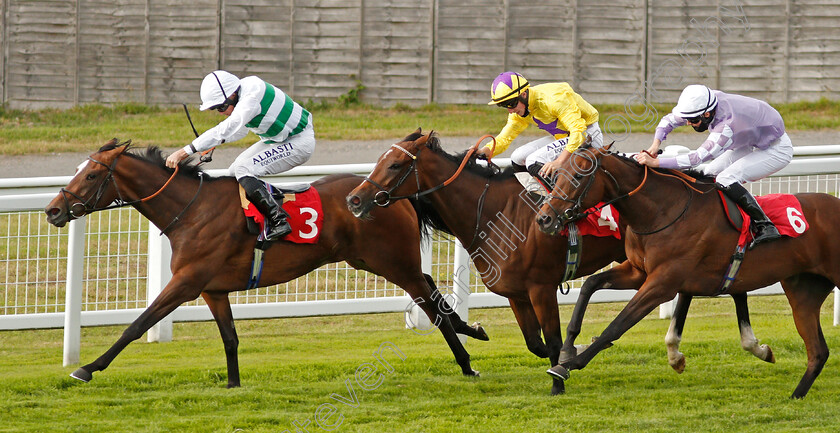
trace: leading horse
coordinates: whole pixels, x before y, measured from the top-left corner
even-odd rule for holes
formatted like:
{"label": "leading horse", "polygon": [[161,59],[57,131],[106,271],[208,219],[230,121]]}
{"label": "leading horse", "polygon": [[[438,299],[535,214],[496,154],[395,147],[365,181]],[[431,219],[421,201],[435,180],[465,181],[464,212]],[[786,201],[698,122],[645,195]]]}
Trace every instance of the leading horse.
{"label": "leading horse", "polygon": [[[249,234],[239,198],[238,183],[231,177],[210,178],[195,165],[181,163],[178,174],[166,167],[160,150],[152,146],[143,153],[129,150],[129,142],[121,143],[114,139],[89,157],[69,183],[45,208],[48,223],[61,227],[71,220],[92,212],[116,206],[131,205],[167,235],[172,247],[172,278],[160,294],[107,351],[93,362],[78,369],[71,376],[86,382],[92,379],[92,373],[106,369],[125,347],[182,304],[202,296],[212,313],[219,328],[225,349],[229,387],[240,386],[237,349],[239,344],[227,293],[246,289],[257,236]],[[344,196],[363,179],[352,175],[331,175],[312,183],[322,199],[323,221],[319,242],[312,244],[299,244],[283,241],[273,242],[264,253],[265,264],[259,283],[260,287],[286,282],[305,274],[325,264],[344,260],[353,267],[380,275],[409,293],[439,328],[465,375],[478,375],[470,366],[470,358],[455,332],[487,340],[483,329],[470,327],[451,312],[444,313],[439,302],[443,298],[434,286],[434,282],[421,271],[420,248],[421,225],[410,203],[379,211],[376,223],[359,220],[349,213],[344,203]]]}
{"label": "leading horse", "polygon": [[[625,244],[628,260],[596,277],[601,285],[638,286],[638,292],[596,340],[580,354],[549,370],[550,375],[564,379],[569,377],[569,371],[584,368],[598,352],[607,347],[661,303],[681,294],[696,296],[718,296],[732,255],[739,240],[739,232],[731,228],[714,188],[710,184],[703,191],[692,189],[684,178],[663,170],[641,166],[631,158],[602,149],[579,148],[561,169],[551,199],[543,205],[537,222],[543,231],[554,232],[561,225],[581,217],[587,208],[603,201],[612,203],[628,225]],[[804,397],[823,368],[829,353],[819,321],[820,306],[834,287],[840,285],[840,233],[837,228],[837,217],[840,213],[840,198],[820,193],[795,194],[810,228],[797,238],[787,237],[757,247],[747,252],[736,277],[725,293],[739,295],[780,281],[791,308],[796,327],[805,344],[808,357],[806,371],[792,394],[793,399]]]}
{"label": "leading horse", "polygon": [[[529,350],[539,357],[548,357],[553,367],[563,354],[574,355],[575,347],[566,347],[579,333],[585,307],[594,290],[583,288],[568,327],[567,345],[563,345],[557,300],[557,289],[566,279],[590,274],[614,262],[625,260],[623,241],[612,237],[582,236],[579,266],[574,275],[566,275],[566,268],[557,264],[564,263],[569,243],[567,236],[549,236],[540,232],[533,222],[541,198],[523,188],[512,170],[502,172],[477,164],[470,154],[449,155],[440,147],[439,140],[433,133],[425,135],[419,129],[383,153],[369,177],[347,196],[347,205],[356,216],[365,218],[376,205],[385,206],[400,203],[399,198],[424,197],[417,201],[420,214],[432,215],[431,220],[438,222],[436,228],[456,236],[469,252],[486,286],[493,292],[508,298]],[[745,296],[735,298],[744,348],[763,360],[772,361],[772,351],[765,346],[759,346],[750,327]],[[680,298],[672,324],[671,345],[676,348],[691,298]],[[684,365],[684,356],[669,356],[672,367],[680,373]],[[563,381],[554,380],[552,394],[563,393]]]}

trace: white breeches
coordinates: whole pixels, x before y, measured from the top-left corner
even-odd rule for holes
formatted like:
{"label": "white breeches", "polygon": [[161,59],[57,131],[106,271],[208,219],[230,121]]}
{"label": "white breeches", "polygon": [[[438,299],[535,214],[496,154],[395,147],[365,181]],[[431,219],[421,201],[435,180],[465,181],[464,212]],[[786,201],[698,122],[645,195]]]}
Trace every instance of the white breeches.
{"label": "white breeches", "polygon": [[236,158],[229,168],[230,173],[238,179],[247,176],[257,177],[281,173],[303,164],[310,158],[314,151],[316,141],[313,128],[307,128],[298,134],[288,138],[284,142],[267,143],[262,140],[252,145]]}
{"label": "white breeches", "polygon": [[[545,164],[557,158],[568,142],[569,137],[557,139],[552,136],[548,136],[525,144],[516,149],[511,156],[511,162],[527,167],[537,162]],[[587,127],[586,133],[587,137],[591,137],[593,147],[599,148],[603,146],[603,136],[598,121]]]}
{"label": "white breeches", "polygon": [[786,133],[778,139],[770,143],[769,147],[763,150],[749,146],[728,150],[710,162],[704,171],[708,175],[714,176],[717,183],[727,186],[737,183],[742,184],[762,179],[778,171],[788,165],[792,159],[793,153],[793,147],[790,139]]}

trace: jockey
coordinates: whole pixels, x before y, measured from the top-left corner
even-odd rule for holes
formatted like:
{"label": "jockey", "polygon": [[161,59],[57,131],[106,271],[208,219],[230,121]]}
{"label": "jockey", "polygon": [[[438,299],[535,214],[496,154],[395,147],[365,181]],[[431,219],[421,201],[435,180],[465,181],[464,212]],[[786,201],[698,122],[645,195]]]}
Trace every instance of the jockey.
{"label": "jockey", "polygon": [[277,87],[255,76],[250,76],[240,79],[229,72],[218,70],[207,75],[201,84],[200,95],[202,102],[200,110],[214,110],[227,117],[216,126],[203,133],[190,144],[170,155],[166,161],[168,167],[175,168],[181,160],[194,153],[204,151],[223,143],[237,141],[252,131],[261,139],[239,155],[229,168],[230,172],[242,186],[248,198],[266,218],[266,240],[275,240],[291,232],[287,214],[269,192],[264,182],[260,181],[257,177],[285,172],[306,162],[312,155],[316,142],[311,114]]}
{"label": "jockey", "polygon": [[[704,173],[715,176],[717,188],[742,207],[754,224],[755,236],[750,249],[761,243],[774,240],[780,237],[778,230],[766,215],[753,197],[741,184],[759,180],[787,166],[792,158],[794,148],[786,132],[781,114],[766,102],[748,97],[712,90],[702,85],[689,85],[683,91],[675,108],[661,120],[656,129],[654,140],[649,149],[635,156],[639,163],[654,167],[681,169],[695,167],[704,162],[711,160]],[[660,144],[674,128],[689,124],[698,132],[710,131],[709,137],[699,148],[687,154],[671,158],[656,158]]]}
{"label": "jockey", "polygon": [[485,158],[495,156],[505,151],[513,140],[532,123],[550,135],[525,144],[513,152],[511,158],[512,164],[517,171],[527,171],[538,179],[550,190],[552,186],[551,178],[557,170],[580,145],[590,138],[593,146],[600,148],[603,144],[603,137],[598,123],[599,115],[598,111],[573,90],[568,83],[550,83],[531,86],[523,76],[515,72],[504,72],[497,76],[491,87],[491,101],[487,105],[496,105],[507,109],[509,114],[506,124],[495,140],[495,153],[489,144],[478,151]]}

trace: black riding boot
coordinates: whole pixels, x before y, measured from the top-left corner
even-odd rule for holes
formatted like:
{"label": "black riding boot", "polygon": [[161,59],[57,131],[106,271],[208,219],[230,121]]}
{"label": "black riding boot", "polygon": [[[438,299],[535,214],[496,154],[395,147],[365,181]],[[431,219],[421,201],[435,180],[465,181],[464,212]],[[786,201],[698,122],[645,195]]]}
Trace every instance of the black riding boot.
{"label": "black riding boot", "polygon": [[291,232],[291,227],[287,220],[288,215],[269,192],[264,182],[261,181],[254,177],[247,176],[238,180],[245,191],[247,197],[265,217],[267,226],[266,235],[266,240],[273,241],[285,236]]}
{"label": "black riding boot", "polygon": [[535,163],[528,166],[527,171],[535,178],[539,181],[548,192],[550,194],[554,187],[554,182],[551,180],[539,174],[539,172],[545,164],[539,163]]}
{"label": "black riding boot", "polygon": [[514,172],[528,172],[527,168],[523,165],[518,164],[514,162],[511,162],[511,166],[512,166]]}
{"label": "black riding boot", "polygon": [[751,218],[754,231],[754,239],[750,244],[749,249],[753,249],[757,245],[777,239],[781,237],[780,233],[758,204],[753,196],[740,184],[737,182],[727,187],[718,183],[716,186],[728,197],[738,204]]}

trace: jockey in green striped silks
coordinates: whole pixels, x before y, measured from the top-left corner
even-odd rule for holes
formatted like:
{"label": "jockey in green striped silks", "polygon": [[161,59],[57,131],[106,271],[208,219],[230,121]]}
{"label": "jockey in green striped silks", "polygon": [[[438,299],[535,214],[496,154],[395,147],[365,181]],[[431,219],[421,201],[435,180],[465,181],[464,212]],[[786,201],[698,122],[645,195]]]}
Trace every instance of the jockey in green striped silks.
{"label": "jockey in green striped silks", "polygon": [[205,151],[225,142],[233,142],[245,137],[250,130],[261,138],[237,157],[230,167],[230,172],[242,186],[248,199],[267,217],[266,240],[275,240],[289,233],[291,229],[287,220],[288,216],[267,189],[265,184],[256,177],[285,172],[306,162],[312,155],[316,143],[311,114],[277,87],[255,76],[250,76],[240,79],[229,72],[218,70],[207,75],[202,82],[200,93],[202,103],[199,110],[215,110],[227,118],[195,139],[192,143],[175,152],[167,158],[167,166],[174,168],[182,160],[193,153]]}

